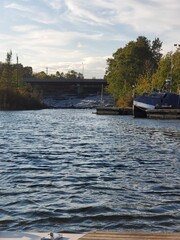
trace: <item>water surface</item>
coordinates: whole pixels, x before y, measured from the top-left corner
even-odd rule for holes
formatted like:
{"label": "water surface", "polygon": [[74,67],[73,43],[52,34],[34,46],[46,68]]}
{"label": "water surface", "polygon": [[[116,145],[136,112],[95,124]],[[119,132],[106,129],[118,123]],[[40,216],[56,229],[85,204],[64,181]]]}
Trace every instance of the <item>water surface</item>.
{"label": "water surface", "polygon": [[180,124],[179,120],[160,120],[134,119],[130,116],[101,116],[93,114],[91,110],[58,109],[60,110],[20,111],[0,112],[0,231],[38,231],[45,232],[50,231],[75,232],[80,233],[95,230],[130,231],[180,231]]}

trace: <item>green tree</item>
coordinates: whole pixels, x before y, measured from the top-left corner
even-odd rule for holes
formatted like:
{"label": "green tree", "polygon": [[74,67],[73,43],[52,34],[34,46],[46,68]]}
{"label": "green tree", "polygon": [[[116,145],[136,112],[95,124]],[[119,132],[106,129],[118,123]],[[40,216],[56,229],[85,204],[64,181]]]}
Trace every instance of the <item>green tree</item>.
{"label": "green tree", "polygon": [[[24,69],[22,64],[18,64],[18,61],[16,64],[12,64],[12,51],[10,51],[9,53],[8,51],[6,58],[5,63],[0,63],[0,109],[6,110],[29,109],[38,109],[43,107],[41,103],[40,102],[40,96],[41,98],[40,92],[36,89],[34,89],[30,90],[29,86],[23,81],[24,73]],[[25,68],[26,73],[28,69],[28,75],[32,74],[30,73],[32,68],[28,67],[28,68],[29,69]]]}
{"label": "green tree", "polygon": [[165,80],[168,79],[172,80],[172,90],[173,92],[177,92],[178,91],[178,87],[180,83],[180,51],[178,50],[173,54],[172,52],[168,52],[160,61],[158,65],[158,69],[156,73],[153,75],[152,80],[152,84],[153,88],[156,88],[161,89]]}
{"label": "green tree", "polygon": [[10,52],[7,52],[6,61],[6,62],[3,66],[1,77],[1,79],[0,83],[1,87],[11,87],[12,85],[12,67],[11,63],[12,59],[12,52],[10,49]]}
{"label": "green tree", "polygon": [[66,79],[83,79],[84,77],[82,73],[79,73],[73,70],[68,71],[64,76]]}
{"label": "green tree", "polygon": [[[120,98],[124,98],[124,102],[131,95],[132,97],[132,86],[137,85],[139,77],[142,76],[149,78],[157,70],[159,59],[162,57],[160,52],[162,44],[159,39],[156,39],[152,42],[145,37],[140,35],[135,41],[131,41],[123,48],[119,48],[113,55],[113,57],[108,59],[107,62],[108,67],[106,72],[105,77],[108,83],[107,91],[114,97],[115,101],[123,102]],[[132,101],[128,101],[129,103]]]}
{"label": "green tree", "polygon": [[24,67],[23,68],[23,77],[32,77],[33,73],[33,71],[32,67],[28,66]]}
{"label": "green tree", "polygon": [[68,71],[65,75],[65,78],[70,79],[76,79],[77,77],[77,72],[73,70]]}
{"label": "green tree", "polygon": [[36,74],[35,72],[34,77],[41,79],[49,78],[48,77],[48,75],[43,71],[37,73]]}

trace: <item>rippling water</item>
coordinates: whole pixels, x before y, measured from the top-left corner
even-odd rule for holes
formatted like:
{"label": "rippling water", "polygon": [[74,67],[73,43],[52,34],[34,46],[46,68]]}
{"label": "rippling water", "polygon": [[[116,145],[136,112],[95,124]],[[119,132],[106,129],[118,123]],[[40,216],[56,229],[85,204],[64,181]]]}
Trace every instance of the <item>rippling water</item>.
{"label": "rippling water", "polygon": [[85,232],[93,230],[134,231],[180,231],[180,122],[176,120],[158,120],[134,119],[130,116],[101,116],[92,114],[92,110],[75,110],[55,110],[0,112],[0,231],[42,231]]}

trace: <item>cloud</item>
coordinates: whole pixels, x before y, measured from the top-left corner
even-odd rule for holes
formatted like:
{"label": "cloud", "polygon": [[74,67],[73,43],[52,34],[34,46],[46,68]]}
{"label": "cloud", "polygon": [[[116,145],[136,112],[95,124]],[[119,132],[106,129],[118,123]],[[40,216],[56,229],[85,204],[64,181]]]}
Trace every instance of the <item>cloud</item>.
{"label": "cloud", "polygon": [[[24,42],[26,47],[27,46],[31,46],[35,45],[39,46],[39,42],[42,46],[56,47],[57,46],[67,46],[71,44],[73,44],[79,48],[80,48],[84,45],[83,44],[79,42],[84,40],[93,41],[102,40],[103,35],[99,33],[95,33],[91,35],[87,34],[89,33],[84,33],[73,31],[64,31],[49,29],[42,29],[39,27],[35,25],[18,25],[12,27],[13,31],[21,34],[21,45],[22,47]],[[17,38],[18,41],[18,37],[13,37],[15,38],[13,39]]]}
{"label": "cloud", "polygon": [[35,2],[33,1],[34,3],[25,2],[21,4],[13,3],[5,4],[4,8],[7,9],[11,10],[18,11],[20,15],[18,18],[21,16],[22,17],[26,19],[28,19],[39,23],[48,24],[52,24],[56,22],[56,18],[50,14],[50,13],[40,6],[36,5],[38,4],[34,4]]}
{"label": "cloud", "polygon": [[163,43],[163,49],[167,51],[172,49],[174,41],[178,41],[179,31],[180,27],[179,18],[180,7],[179,0],[129,0],[125,1],[113,0],[93,0],[89,1],[79,0],[40,0],[36,1],[26,0],[0,0],[1,28],[0,37],[1,53],[11,49],[19,54],[23,64],[31,65],[35,69],[47,66],[54,68],[64,64],[66,65],[66,70],[74,67],[81,70],[82,66],[82,62],[84,63],[85,73],[95,75],[95,73],[103,75],[106,67],[106,59],[111,56],[118,48],[123,47],[130,41],[135,39],[140,35],[145,36],[151,40],[158,36]]}
{"label": "cloud", "polygon": [[31,11],[28,7],[15,3],[12,3],[5,5],[5,8],[10,9],[12,9],[24,12],[31,12]]}
{"label": "cloud", "polygon": [[21,25],[13,26],[12,29],[17,32],[22,33],[27,33],[31,31],[39,29],[39,27],[35,25],[31,25],[25,24],[26,25]]}
{"label": "cloud", "polygon": [[121,1],[117,0],[92,0],[89,2],[82,0],[67,0],[65,3],[68,9],[69,14],[69,18],[74,22],[83,22],[89,25],[96,25],[96,24],[105,26],[110,25],[124,24],[130,27],[135,31],[142,32],[153,32],[162,33],[168,30],[172,27],[179,27],[179,22],[177,21],[180,11],[180,7],[179,0],[174,0],[170,1],[166,0],[165,1],[157,0],[142,1],[136,0]]}
{"label": "cloud", "polygon": [[64,5],[64,1],[62,0],[50,0],[52,1],[47,0],[43,0],[43,2],[52,8],[52,9],[58,11],[56,10],[60,10],[63,9]]}
{"label": "cloud", "polygon": [[99,6],[98,1],[91,0],[90,2],[81,0],[74,1],[72,0],[67,0],[65,3],[69,13],[69,20],[70,18],[73,23],[76,19],[76,21],[83,22],[90,25],[96,25],[94,24],[102,25],[107,24],[107,25],[111,24],[110,14],[111,16],[113,13],[114,12],[108,11],[108,19],[106,14],[107,10],[104,4],[106,2],[102,1],[102,6]]}
{"label": "cloud", "polygon": [[[72,61],[68,61],[69,54],[70,53],[66,52],[67,55],[65,56],[68,58],[62,59],[58,59],[61,61],[57,62],[58,61],[51,62],[51,64],[47,64],[44,62],[43,64],[39,64],[38,67],[36,63],[34,67],[33,68],[35,72],[38,72],[40,68],[43,71],[45,71],[46,67],[48,67],[48,72],[51,74],[55,74],[57,70],[58,71],[63,72],[65,73],[71,70],[74,70],[81,73],[83,72],[85,77],[88,78],[96,77],[97,78],[103,78],[105,73],[106,64],[106,60],[108,57],[109,56],[97,57],[90,56],[88,57],[84,57],[81,62],[80,60],[79,62],[78,57],[75,62],[74,60],[70,58]],[[77,57],[79,56],[77,52]],[[75,51],[74,54],[76,54]]]}

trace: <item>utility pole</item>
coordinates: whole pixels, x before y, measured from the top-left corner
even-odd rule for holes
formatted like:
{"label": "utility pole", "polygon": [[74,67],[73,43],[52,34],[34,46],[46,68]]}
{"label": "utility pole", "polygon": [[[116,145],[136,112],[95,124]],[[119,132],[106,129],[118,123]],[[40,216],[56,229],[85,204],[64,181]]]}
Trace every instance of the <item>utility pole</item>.
{"label": "utility pole", "polygon": [[[176,46],[176,50],[179,51],[180,49],[180,44],[175,43],[174,46],[175,48]],[[178,84],[178,92],[180,95],[180,84]],[[173,66],[174,68],[173,63],[173,59],[172,61],[172,70],[170,71],[173,71]],[[173,52],[172,53],[173,55]]]}
{"label": "utility pole", "polygon": [[82,75],[84,79],[84,65],[82,61]]}
{"label": "utility pole", "polygon": [[46,67],[46,75],[48,75],[48,67]]}

